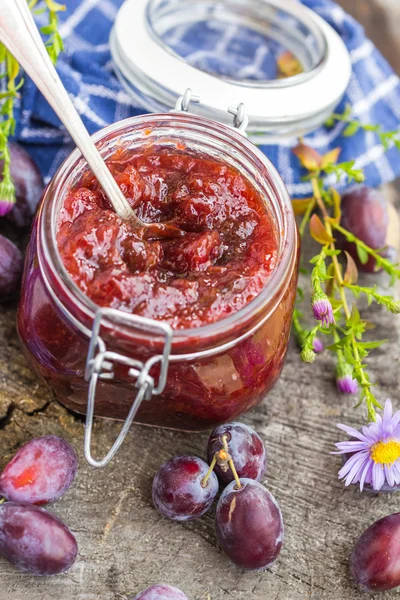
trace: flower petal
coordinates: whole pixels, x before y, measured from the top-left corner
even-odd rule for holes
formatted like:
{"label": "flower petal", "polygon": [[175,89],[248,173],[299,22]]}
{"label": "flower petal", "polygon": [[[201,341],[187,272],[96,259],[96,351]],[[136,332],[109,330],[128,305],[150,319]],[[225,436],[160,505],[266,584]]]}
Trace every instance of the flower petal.
{"label": "flower petal", "polygon": [[392,487],[395,485],[394,472],[393,465],[385,465],[384,469],[385,475],[386,480],[390,487]]}
{"label": "flower petal", "polygon": [[346,486],[352,483],[357,483],[360,479],[360,475],[362,474],[364,466],[370,460],[368,455],[365,455],[363,459],[359,460],[353,467],[349,473],[346,479],[345,484]]}
{"label": "flower petal", "polygon": [[339,452],[331,452],[331,454],[353,453],[356,452],[370,449],[369,445],[364,442],[353,440],[335,443],[335,446],[338,448]]}
{"label": "flower petal", "polygon": [[337,424],[337,427],[342,430],[346,433],[351,437],[354,437],[361,441],[368,442],[368,441],[367,437],[357,430],[351,427],[347,426],[343,424]]}
{"label": "flower petal", "polygon": [[372,471],[372,481],[373,489],[377,491],[379,491],[383,485],[385,481],[385,478],[384,471],[381,464],[375,463],[374,463]]}
{"label": "flower petal", "polygon": [[370,459],[368,459],[365,464],[363,471],[360,477],[360,490],[362,493],[364,486],[365,483],[370,483],[372,470],[373,466],[373,461]]}
{"label": "flower petal", "polygon": [[353,468],[355,464],[359,466],[363,462],[364,458],[369,456],[369,453],[364,451],[365,452],[355,453],[348,459],[340,470],[338,474],[339,479],[344,479]]}
{"label": "flower petal", "polygon": [[390,425],[392,417],[393,411],[393,409],[392,404],[390,399],[387,399],[385,403],[383,415],[383,426],[384,428]]}
{"label": "flower petal", "polygon": [[400,464],[398,460],[392,465],[393,474],[396,486],[400,484]]}

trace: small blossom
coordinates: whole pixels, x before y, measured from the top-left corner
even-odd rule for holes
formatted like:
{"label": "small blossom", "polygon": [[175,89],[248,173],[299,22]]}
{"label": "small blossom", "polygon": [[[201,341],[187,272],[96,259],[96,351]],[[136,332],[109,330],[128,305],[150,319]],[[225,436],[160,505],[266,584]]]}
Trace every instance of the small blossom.
{"label": "small blossom", "polygon": [[371,485],[377,492],[386,484],[391,488],[400,484],[400,410],[393,415],[392,402],[388,399],[385,404],[383,416],[376,414],[376,421],[362,428],[361,432],[351,427],[341,424],[337,426],[352,438],[344,442],[339,442],[335,444],[339,451],[332,454],[346,454],[350,456],[338,474],[339,479],[344,480],[346,486],[359,483],[361,492],[366,484]]}
{"label": "small blossom", "polygon": [[353,368],[342,359],[338,364],[336,371],[336,381],[338,390],[342,393],[347,394],[353,394],[357,393],[358,389],[357,381],[353,377]]}
{"label": "small blossom", "polygon": [[10,212],[14,208],[15,200],[15,188],[13,183],[9,180],[4,179],[0,184],[0,216],[4,216]]}
{"label": "small blossom", "polygon": [[318,354],[324,351],[324,346],[320,339],[316,337],[315,337],[313,341],[313,348],[314,352]]}
{"label": "small blossom", "polygon": [[353,379],[351,375],[346,375],[337,379],[337,387],[339,391],[340,392],[346,394],[356,394],[358,390],[358,386],[357,381]]}
{"label": "small blossom", "polygon": [[312,297],[312,308],[315,320],[321,321],[322,325],[327,327],[334,322],[333,312],[331,303],[326,295],[322,292],[315,292]]}
{"label": "small blossom", "polygon": [[316,357],[316,353],[307,345],[305,345],[302,350],[301,353],[301,358],[304,362],[308,363],[312,363],[315,361]]}

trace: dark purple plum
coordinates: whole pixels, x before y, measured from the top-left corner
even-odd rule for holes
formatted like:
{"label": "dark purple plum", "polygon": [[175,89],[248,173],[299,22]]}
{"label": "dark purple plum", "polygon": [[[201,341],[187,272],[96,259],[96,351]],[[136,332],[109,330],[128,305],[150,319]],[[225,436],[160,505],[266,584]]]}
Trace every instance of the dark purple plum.
{"label": "dark purple plum", "polygon": [[186,521],[200,517],[209,510],[218,491],[218,479],[213,471],[205,486],[201,485],[208,470],[208,464],[196,456],[176,456],[164,464],[155,476],[153,481],[152,494],[154,505],[164,517],[177,521]]}
{"label": "dark purple plum", "polygon": [[[42,176],[37,166],[26,150],[20,145],[12,141],[9,146],[11,158],[11,162],[10,166],[11,174],[16,190],[16,203],[11,211],[7,216],[11,220],[19,227],[26,227],[30,225],[33,216],[44,189],[44,184]],[[0,161],[0,173],[2,170],[2,164]]]}
{"label": "dark purple plum", "polygon": [[188,600],[186,596],[182,591],[175,587],[164,584],[158,584],[149,587],[141,592],[132,599],[135,600]]}
{"label": "dark purple plum", "polygon": [[[342,227],[349,231],[374,250],[386,247],[387,242],[388,226],[389,222],[388,211],[388,203],[384,196],[377,190],[364,186],[360,186],[351,189],[342,196],[341,206],[342,214],[341,223]],[[348,242],[339,236],[338,241],[338,245],[349,252],[356,262],[360,270],[367,272],[373,272],[376,267],[376,262],[373,257],[369,257],[366,263],[362,264],[359,258],[355,244]]]}
{"label": "dark purple plum", "polygon": [[36,575],[56,575],[69,569],[76,559],[78,548],[75,538],[63,522],[40,507],[22,503],[8,502],[0,506],[0,554],[20,570],[29,572]]}
{"label": "dark purple plum", "polygon": [[47,436],[31,440],[22,447],[8,464],[0,476],[0,495],[11,501],[41,505],[56,501],[64,494],[71,485],[76,475],[77,469],[77,457],[75,451],[67,441],[55,436]]}
{"label": "dark purple plum", "polygon": [[400,586],[400,513],[395,513],[381,519],[372,524],[360,537],[357,541],[350,560],[350,568],[353,577],[363,590],[370,592],[378,592],[391,589]]}
{"label": "dark purple plum", "polygon": [[0,302],[9,300],[17,296],[19,292],[23,268],[23,258],[19,249],[7,238],[1,235],[0,236]]}
{"label": "dark purple plum", "polygon": [[242,487],[238,489],[235,482],[230,483],[223,492],[218,503],[216,514],[216,528],[218,540],[221,547],[233,563],[242,568],[250,570],[264,570],[277,559],[281,549],[284,531],[282,516],[278,505],[271,493],[259,482],[244,478],[240,480]]}
{"label": "dark purple plum", "polygon": [[[229,452],[239,477],[243,477],[259,481],[265,476],[267,457],[265,445],[259,435],[250,427],[244,424],[237,422],[222,425],[215,429],[208,440],[207,454],[209,464],[216,453],[223,448],[223,444],[222,437],[226,436]],[[216,464],[215,469],[215,473],[222,484],[226,485],[233,481],[234,477],[231,468],[226,464]]]}

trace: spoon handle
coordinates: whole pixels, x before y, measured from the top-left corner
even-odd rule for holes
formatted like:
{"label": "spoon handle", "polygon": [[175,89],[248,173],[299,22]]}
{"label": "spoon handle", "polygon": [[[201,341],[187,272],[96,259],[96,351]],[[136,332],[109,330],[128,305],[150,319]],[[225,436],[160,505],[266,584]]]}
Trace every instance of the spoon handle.
{"label": "spoon handle", "polygon": [[133,212],[130,206],[97,149],[83,123],[59,77],[51,61],[32,16],[26,0],[2,0],[7,6],[2,6],[0,17],[0,40],[11,53],[34,82],[57,114],[86,160],[116,212],[121,218],[126,219],[133,216]]}

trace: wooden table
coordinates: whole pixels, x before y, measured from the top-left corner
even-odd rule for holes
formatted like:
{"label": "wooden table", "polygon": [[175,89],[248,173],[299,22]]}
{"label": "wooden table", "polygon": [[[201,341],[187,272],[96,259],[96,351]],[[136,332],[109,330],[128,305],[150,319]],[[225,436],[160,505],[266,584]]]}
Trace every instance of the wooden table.
{"label": "wooden table", "polygon": [[[302,365],[293,342],[282,377],[263,404],[243,419],[261,433],[268,447],[269,461],[266,483],[281,504],[286,528],[284,549],[274,567],[262,573],[245,573],[231,565],[217,547],[214,528],[214,511],[197,521],[182,525],[162,520],[152,506],[150,493],[152,477],[162,462],[179,453],[192,453],[204,456],[207,433],[194,435],[134,426],[118,456],[108,468],[93,471],[82,457],[83,421],[60,406],[30,371],[21,353],[15,330],[15,306],[0,308],[0,468],[22,443],[33,437],[51,433],[67,438],[80,453],[80,469],[74,487],[50,510],[62,518],[76,534],[80,549],[79,559],[71,570],[62,576],[42,579],[19,573],[4,560],[0,560],[0,600],[118,600],[126,598],[151,584],[162,581],[180,587],[191,600],[253,599],[258,600],[354,600],[366,597],[351,583],[348,572],[348,561],[355,539],[374,520],[399,509],[400,495],[361,495],[355,488],[347,489],[336,479],[340,460],[329,453],[340,436],[334,424],[340,421],[359,426],[362,413],[352,410],[353,400],[338,395],[332,382],[332,359],[324,353],[314,365]],[[341,0],[342,4],[366,25],[369,32],[400,73],[399,43],[395,34],[400,28],[400,9],[396,0]],[[379,396],[383,401],[389,395],[400,408],[399,334],[400,320],[375,308],[372,316],[378,324],[377,337],[390,339],[385,349],[375,351],[371,365],[372,376],[380,383]],[[95,428],[95,450],[102,454],[115,437],[119,426],[114,422],[98,421]],[[383,596],[388,599],[398,597],[394,592]]]}

